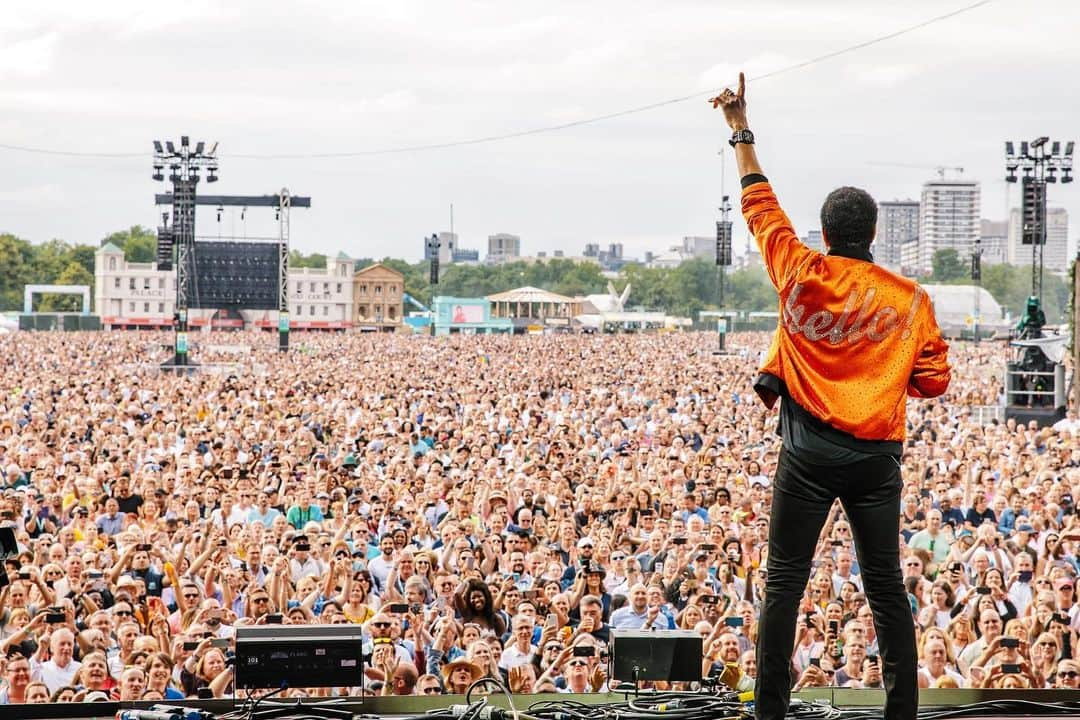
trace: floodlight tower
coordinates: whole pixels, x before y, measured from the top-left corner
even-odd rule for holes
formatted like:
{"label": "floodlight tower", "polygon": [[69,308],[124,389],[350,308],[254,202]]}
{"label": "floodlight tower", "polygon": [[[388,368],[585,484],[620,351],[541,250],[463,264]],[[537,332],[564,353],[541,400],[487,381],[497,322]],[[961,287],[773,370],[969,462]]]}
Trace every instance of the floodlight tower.
{"label": "floodlight tower", "polygon": [[721,162],[721,204],[718,208],[721,218],[716,224],[716,234],[715,263],[718,269],[718,306],[721,316],[718,321],[718,352],[725,353],[725,336],[729,330],[727,317],[723,315],[725,283],[725,268],[732,266],[732,222],[729,215],[732,209],[729,195],[725,194],[725,173],[726,167],[724,150],[722,146],[719,154]]}
{"label": "floodlight tower", "polygon": [[1066,142],[1062,153],[1062,143],[1043,136],[1031,141],[1020,141],[1020,153],[1016,152],[1012,140],[1005,143],[1007,173],[1005,179],[1007,183],[1022,183],[1021,226],[1021,244],[1032,246],[1032,289],[1031,296],[1037,299],[1041,306],[1043,277],[1043,251],[1046,240],[1046,198],[1047,184],[1058,183],[1058,173],[1062,184],[1072,183],[1073,141]]}
{"label": "floodlight tower", "polygon": [[178,367],[189,366],[187,334],[188,310],[192,299],[190,295],[195,237],[195,221],[196,191],[201,171],[205,169],[207,183],[217,182],[218,163],[216,153],[218,143],[214,141],[208,151],[204,142],[199,140],[192,148],[187,135],[182,135],[178,149],[172,141],[166,141],[163,148],[162,142],[154,139],[153,180],[164,181],[163,170],[169,169],[168,179],[172,184],[172,239],[176,249],[176,299],[174,311],[174,359],[172,365]]}

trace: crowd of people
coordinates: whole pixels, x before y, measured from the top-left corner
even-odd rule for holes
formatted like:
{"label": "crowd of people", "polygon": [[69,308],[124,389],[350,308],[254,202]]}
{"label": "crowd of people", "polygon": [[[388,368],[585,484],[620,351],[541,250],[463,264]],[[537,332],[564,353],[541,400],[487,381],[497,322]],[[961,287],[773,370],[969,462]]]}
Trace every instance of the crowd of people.
{"label": "crowd of people", "polygon": [[[612,630],[687,629],[703,638],[702,675],[743,691],[753,687],[758,614],[766,584],[771,479],[777,456],[776,413],[765,410],[750,388],[768,333],[729,335],[730,354],[715,355],[716,335],[697,333],[607,336],[449,337],[296,335],[291,353],[279,354],[269,334],[198,335],[192,353],[203,368],[187,376],[160,372],[168,336],[142,333],[19,333],[0,337],[0,526],[15,528],[19,553],[5,560],[6,585],[0,593],[0,704],[244,696],[233,677],[233,636],[240,625],[352,623],[364,628],[366,665],[351,687],[287,689],[285,696],[458,694],[488,675],[515,693],[606,691],[631,678],[608,678]],[[939,400],[910,402],[903,466],[902,565],[917,632],[921,687],[1080,687],[1076,497],[1080,491],[1080,424],[1075,415],[1045,429],[992,418],[977,407],[997,404],[1006,350],[999,344],[955,344],[952,348],[953,384]],[[820,539],[791,659],[792,686],[876,687],[882,682],[872,614],[861,588],[857,539],[837,505]]]}

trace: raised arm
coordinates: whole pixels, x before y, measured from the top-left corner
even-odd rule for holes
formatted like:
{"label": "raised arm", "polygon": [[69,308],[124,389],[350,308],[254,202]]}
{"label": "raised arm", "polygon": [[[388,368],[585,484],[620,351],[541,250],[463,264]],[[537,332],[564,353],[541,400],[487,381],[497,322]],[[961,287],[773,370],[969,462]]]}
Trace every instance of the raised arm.
{"label": "raised arm", "polygon": [[753,135],[750,131],[746,113],[745,76],[740,73],[737,93],[728,88],[710,101],[715,108],[722,108],[726,122],[733,131],[731,142],[734,148],[743,191],[742,198],[742,211],[748,227],[755,237],[773,285],[779,290],[786,286],[792,273],[812,252],[799,239],[790,220],[783,211],[757,159]]}
{"label": "raised arm", "polygon": [[[710,99],[714,109],[720,107],[723,111],[725,119],[734,133],[749,129],[746,112],[745,87],[745,75],[740,71],[738,90],[733,93],[730,88],[726,89],[719,95]],[[764,175],[757,158],[753,143],[739,142],[735,144],[735,155],[740,178],[752,175]]]}

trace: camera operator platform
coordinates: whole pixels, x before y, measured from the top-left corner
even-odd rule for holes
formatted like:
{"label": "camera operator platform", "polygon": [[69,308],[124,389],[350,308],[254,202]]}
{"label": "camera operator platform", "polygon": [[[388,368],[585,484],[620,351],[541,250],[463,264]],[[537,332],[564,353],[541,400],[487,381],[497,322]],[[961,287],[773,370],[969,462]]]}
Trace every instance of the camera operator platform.
{"label": "camera operator platform", "polygon": [[1016,327],[1014,338],[1010,345],[1017,350],[1014,358],[1007,362],[1005,382],[1005,416],[1025,424],[1034,419],[1040,427],[1051,425],[1065,417],[1066,404],[1064,355],[1066,336],[1044,334],[1045,316],[1037,296],[1030,296],[1027,302],[1026,312]]}

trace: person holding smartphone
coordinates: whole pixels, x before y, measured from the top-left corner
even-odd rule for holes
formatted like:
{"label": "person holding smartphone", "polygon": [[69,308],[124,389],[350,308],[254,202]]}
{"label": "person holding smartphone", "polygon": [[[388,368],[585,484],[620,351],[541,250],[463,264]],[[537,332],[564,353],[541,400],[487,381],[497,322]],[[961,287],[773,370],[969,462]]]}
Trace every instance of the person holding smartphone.
{"label": "person holding smartphone", "polygon": [[766,593],[760,625],[755,711],[758,720],[779,720],[786,716],[790,700],[789,668],[799,602],[807,581],[817,538],[837,497],[850,520],[864,583],[879,635],[886,697],[885,720],[911,720],[918,712],[914,624],[901,577],[899,558],[901,474],[900,458],[906,436],[906,397],[938,397],[947,390],[951,377],[948,354],[926,292],[916,283],[875,265],[869,250],[876,233],[877,205],[868,192],[848,186],[830,192],[821,209],[822,235],[827,255],[802,245],[758,161],[746,111],[745,80],[741,73],[737,91],[727,89],[711,101],[728,123],[743,188],[742,210],[780,299],[781,318],[754,389],[770,410],[780,402],[782,448],[774,476]]}

